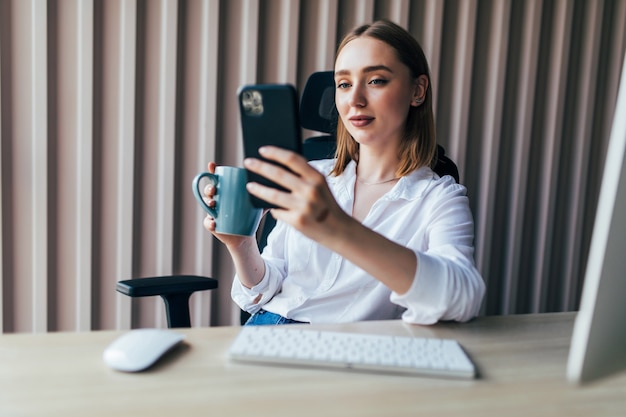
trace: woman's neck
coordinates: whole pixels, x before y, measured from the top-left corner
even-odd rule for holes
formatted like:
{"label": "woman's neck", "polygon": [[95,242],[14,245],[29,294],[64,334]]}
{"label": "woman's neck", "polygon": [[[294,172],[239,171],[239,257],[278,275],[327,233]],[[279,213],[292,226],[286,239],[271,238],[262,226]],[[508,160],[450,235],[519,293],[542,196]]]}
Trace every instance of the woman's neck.
{"label": "woman's neck", "polygon": [[370,184],[376,184],[385,182],[389,182],[397,178],[397,170],[399,162],[396,153],[389,153],[374,155],[361,149],[359,155],[356,171],[357,178],[361,183]]}

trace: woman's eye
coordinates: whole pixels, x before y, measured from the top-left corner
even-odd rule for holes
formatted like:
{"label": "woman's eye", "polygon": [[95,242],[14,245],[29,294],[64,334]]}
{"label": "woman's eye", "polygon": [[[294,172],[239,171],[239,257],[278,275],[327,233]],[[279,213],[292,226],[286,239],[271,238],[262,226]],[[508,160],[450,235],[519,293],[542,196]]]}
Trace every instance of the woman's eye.
{"label": "woman's eye", "polygon": [[374,79],[370,81],[370,84],[375,85],[383,85],[387,83],[387,80],[383,79]]}
{"label": "woman's eye", "polygon": [[350,86],[349,84],[345,82],[342,82],[337,84],[337,89],[344,89],[349,87]]}

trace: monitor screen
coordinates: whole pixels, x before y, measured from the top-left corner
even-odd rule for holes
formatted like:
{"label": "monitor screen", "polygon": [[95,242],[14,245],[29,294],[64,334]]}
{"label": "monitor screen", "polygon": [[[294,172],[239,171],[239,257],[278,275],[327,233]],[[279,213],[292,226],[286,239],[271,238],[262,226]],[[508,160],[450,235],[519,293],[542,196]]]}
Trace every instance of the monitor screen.
{"label": "monitor screen", "polygon": [[601,186],[585,275],[580,307],[575,322],[567,367],[567,377],[570,382],[583,383],[626,369],[626,166],[624,162],[626,147],[626,62],[622,67],[622,72]]}

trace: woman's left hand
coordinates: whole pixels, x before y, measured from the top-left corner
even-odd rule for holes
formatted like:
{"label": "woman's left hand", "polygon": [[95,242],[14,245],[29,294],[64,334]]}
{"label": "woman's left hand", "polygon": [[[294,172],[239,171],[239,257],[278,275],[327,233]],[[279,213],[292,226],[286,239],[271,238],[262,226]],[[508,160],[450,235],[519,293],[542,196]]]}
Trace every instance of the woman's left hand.
{"label": "woman's left hand", "polygon": [[278,220],[285,222],[312,239],[319,241],[328,234],[332,227],[329,218],[338,219],[342,217],[349,217],[337,204],[322,174],[309,165],[305,158],[291,151],[271,146],[265,146],[259,149],[260,155],[269,160],[275,161],[289,168],[291,172],[279,166],[257,159],[249,158],[244,161],[244,167],[269,179],[285,188],[287,192],[264,186],[257,183],[248,183],[248,191],[255,196],[280,207],[271,210],[273,216]]}

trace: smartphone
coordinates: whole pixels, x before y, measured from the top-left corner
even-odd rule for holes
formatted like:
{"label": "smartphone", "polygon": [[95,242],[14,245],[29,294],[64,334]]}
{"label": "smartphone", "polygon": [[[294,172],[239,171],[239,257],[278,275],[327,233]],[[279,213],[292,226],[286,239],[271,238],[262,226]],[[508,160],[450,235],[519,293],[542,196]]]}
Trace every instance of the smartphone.
{"label": "smartphone", "polygon": [[[240,116],[245,157],[251,157],[266,160],[259,155],[258,150],[261,146],[272,145],[293,151],[302,154],[301,126],[299,120],[298,94],[294,86],[287,84],[259,84],[257,85],[247,85],[240,88],[238,93]],[[248,182],[256,182],[285,191],[284,188],[262,176],[247,171]],[[277,206],[250,195],[252,203],[255,207],[272,208]],[[272,160],[268,162],[280,165]]]}

